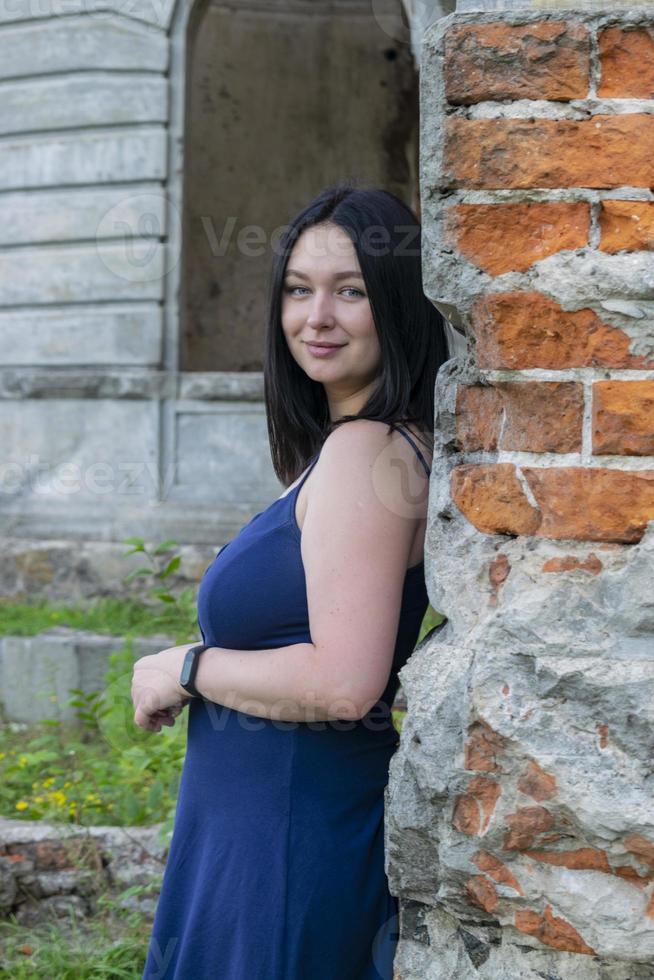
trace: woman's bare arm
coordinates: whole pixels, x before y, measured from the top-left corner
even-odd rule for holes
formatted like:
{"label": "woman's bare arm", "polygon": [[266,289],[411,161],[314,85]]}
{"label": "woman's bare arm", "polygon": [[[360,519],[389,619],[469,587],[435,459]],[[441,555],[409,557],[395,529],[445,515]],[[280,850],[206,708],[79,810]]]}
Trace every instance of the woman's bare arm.
{"label": "woman's bare arm", "polygon": [[316,721],[334,719],[358,719],[368,707],[360,705],[355,689],[349,697],[343,685],[337,693],[329,685],[329,674],[314,644],[310,643],[299,643],[279,648],[245,651],[215,647],[205,650],[201,655],[195,681],[196,688],[202,696],[214,702],[259,717],[288,721]]}
{"label": "woman's bare arm", "polygon": [[408,466],[406,451],[389,437],[384,423],[356,420],[336,430],[325,443],[315,471],[319,476],[311,492],[302,530],[302,556],[305,569],[312,642],[258,651],[245,651],[211,648],[202,653],[195,682],[197,690],[208,699],[258,716],[286,720],[354,719],[363,717],[383,693],[391,670],[407,563],[417,519],[422,515],[427,482]]}

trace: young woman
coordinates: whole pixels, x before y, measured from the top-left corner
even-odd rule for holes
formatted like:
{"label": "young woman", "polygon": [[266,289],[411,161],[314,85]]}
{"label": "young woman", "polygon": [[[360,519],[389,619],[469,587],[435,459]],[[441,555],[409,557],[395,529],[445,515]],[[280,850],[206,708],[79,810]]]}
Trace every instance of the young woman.
{"label": "young woman", "polygon": [[397,902],[388,889],[384,850],[384,795],[390,759],[399,741],[390,714],[400,671],[413,649],[427,605],[423,559],[436,373],[447,355],[443,319],[421,291],[420,225],[409,208],[389,192],[338,185],[322,192],[287,227],[273,259],[264,375],[268,425],[273,464],[287,491],[243,527],[207,567],[198,592],[198,621],[203,641],[192,693],[179,682],[182,663],[193,644],[170,648],[135,663],[132,690],[136,725],[158,732],[189,703],[188,741],[171,843],[143,976],[151,980],[391,980],[397,936]]}

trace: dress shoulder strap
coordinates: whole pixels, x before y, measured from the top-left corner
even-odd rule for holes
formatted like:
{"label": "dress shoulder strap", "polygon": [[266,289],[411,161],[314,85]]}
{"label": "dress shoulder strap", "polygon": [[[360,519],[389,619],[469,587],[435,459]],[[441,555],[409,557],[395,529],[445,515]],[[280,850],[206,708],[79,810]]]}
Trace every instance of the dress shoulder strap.
{"label": "dress shoulder strap", "polygon": [[397,424],[393,423],[392,428],[400,432],[414,448],[428,476],[430,475],[431,471],[426,462],[424,457],[413,438]]}
{"label": "dress shoulder strap", "polygon": [[295,495],[297,495],[317,461],[320,455],[320,449],[309,461],[305,469],[293,491]]}

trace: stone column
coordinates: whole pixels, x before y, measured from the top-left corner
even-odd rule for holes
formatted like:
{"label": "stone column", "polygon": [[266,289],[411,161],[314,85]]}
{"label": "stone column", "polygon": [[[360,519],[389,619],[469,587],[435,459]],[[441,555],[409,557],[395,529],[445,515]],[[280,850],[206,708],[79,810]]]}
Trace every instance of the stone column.
{"label": "stone column", "polygon": [[582,6],[472,3],[432,25],[424,37],[421,77],[421,186],[425,290],[434,303],[468,336],[468,352],[443,368],[437,387],[437,423],[426,559],[430,601],[450,622],[423,642],[400,675],[409,708],[387,793],[387,872],[401,909],[395,980],[537,980],[641,980],[654,977],[654,104],[654,6]]}

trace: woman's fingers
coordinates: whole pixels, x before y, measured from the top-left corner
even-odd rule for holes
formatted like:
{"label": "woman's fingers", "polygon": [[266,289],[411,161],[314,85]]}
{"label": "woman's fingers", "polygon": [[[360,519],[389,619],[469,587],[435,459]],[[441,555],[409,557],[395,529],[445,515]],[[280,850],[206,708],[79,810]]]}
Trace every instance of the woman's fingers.
{"label": "woman's fingers", "polygon": [[180,713],[187,702],[183,702],[182,704],[174,705],[168,708],[159,710],[152,715],[151,716],[151,720],[155,726],[159,726],[154,730],[160,730],[161,725],[166,725],[168,728],[174,726],[175,720]]}
{"label": "woman's fingers", "polygon": [[190,699],[185,699],[181,701],[164,708],[154,709],[148,705],[149,698],[143,698],[136,706],[134,721],[138,726],[151,731],[160,731],[162,726],[172,727],[175,723],[177,717],[188,703]]}

